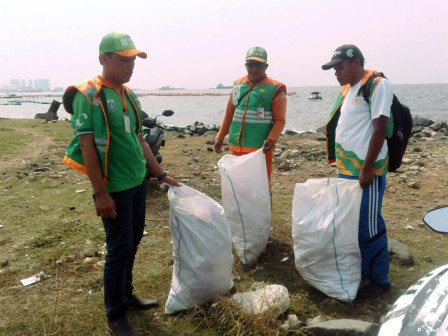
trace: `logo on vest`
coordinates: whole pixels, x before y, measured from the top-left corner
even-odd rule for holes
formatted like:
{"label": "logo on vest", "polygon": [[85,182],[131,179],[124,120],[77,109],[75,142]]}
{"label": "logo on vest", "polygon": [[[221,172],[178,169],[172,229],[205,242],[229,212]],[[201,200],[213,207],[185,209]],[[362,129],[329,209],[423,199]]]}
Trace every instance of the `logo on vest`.
{"label": "logo on vest", "polygon": [[237,105],[239,101],[240,95],[240,91],[241,87],[240,85],[236,85],[233,87],[232,94],[232,101],[235,107]]}
{"label": "logo on vest", "polygon": [[357,105],[362,101],[362,97],[356,96],[358,97],[353,98],[352,103],[353,105]]}
{"label": "logo on vest", "polygon": [[87,114],[83,113],[82,113],[76,121],[76,125],[78,128],[83,126],[85,121],[89,118],[88,117]]}
{"label": "logo on vest", "polygon": [[116,110],[116,106],[114,100],[107,100],[107,106],[109,111],[114,111]]}

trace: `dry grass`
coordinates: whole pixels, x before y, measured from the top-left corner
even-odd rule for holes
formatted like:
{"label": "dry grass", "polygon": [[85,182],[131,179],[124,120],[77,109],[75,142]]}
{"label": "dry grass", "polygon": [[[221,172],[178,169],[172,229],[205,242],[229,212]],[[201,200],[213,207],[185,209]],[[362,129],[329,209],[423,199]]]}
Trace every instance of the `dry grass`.
{"label": "dry grass", "polygon": [[[8,260],[8,266],[0,268],[0,335],[107,335],[102,290],[102,262],[104,258],[104,234],[100,220],[95,216],[89,183],[86,178],[61,164],[62,157],[71,133],[68,121],[45,124],[40,121],[0,119],[0,226],[0,260]],[[298,168],[284,172],[274,171],[272,229],[273,243],[269,244],[254,270],[244,270],[235,257],[233,275],[237,292],[248,290],[254,281],[284,285],[289,289],[291,302],[287,313],[294,313],[303,321],[319,315],[331,318],[352,318],[377,322],[399,295],[422,275],[446,262],[447,237],[433,232],[421,225],[421,217],[426,210],[447,201],[447,181],[446,144],[412,143],[411,148],[418,146],[438,157],[427,161],[427,172],[417,176],[422,186],[420,190],[413,190],[398,182],[398,176],[391,175],[384,205],[384,213],[389,227],[389,236],[410,245],[416,264],[409,268],[392,259],[391,276],[394,286],[392,293],[385,298],[344,303],[326,299],[324,295],[306,284],[295,269],[291,235],[291,204],[294,184],[310,177],[335,176],[334,168],[327,166],[323,159],[308,160],[300,157]],[[150,182],[148,197],[147,235],[143,239],[137,256],[134,274],[136,293],[145,296],[158,298],[161,303],[160,308],[146,312],[130,312],[130,319],[142,335],[298,335],[301,331],[282,331],[269,321],[249,317],[240,312],[225,298],[218,299],[215,303],[173,316],[163,315],[163,306],[170,287],[172,267],[172,247],[168,219],[169,204],[165,194],[159,190],[156,183]],[[167,147],[162,149],[164,156],[164,167],[178,179],[220,201],[220,179],[215,165],[220,157],[208,149],[214,146],[206,143],[211,138],[199,137],[181,139],[171,132],[167,137]],[[310,135],[301,137],[283,136],[280,142],[286,147],[316,148],[323,149],[323,144]],[[42,270],[50,277],[33,285],[23,287],[19,280],[30,276]],[[10,139],[22,139],[15,147],[9,146]],[[413,224],[414,230],[406,229],[406,224]],[[280,262],[288,255],[289,261]],[[86,260],[86,255],[94,256]]]}

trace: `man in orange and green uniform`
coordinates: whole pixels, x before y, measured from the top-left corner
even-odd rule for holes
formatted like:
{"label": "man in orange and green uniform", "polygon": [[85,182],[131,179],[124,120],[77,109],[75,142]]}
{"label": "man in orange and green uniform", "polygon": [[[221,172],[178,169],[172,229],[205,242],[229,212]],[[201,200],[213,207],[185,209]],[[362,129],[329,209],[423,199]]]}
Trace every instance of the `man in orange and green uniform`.
{"label": "man in orange and green uniform", "polygon": [[229,146],[233,155],[243,155],[263,148],[266,158],[269,186],[271,180],[273,152],[277,138],[281,133],[285,124],[286,108],[287,104],[286,89],[284,84],[266,76],[267,62],[267,51],[260,47],[254,47],[249,49],[246,55],[246,63],[247,75],[235,81],[231,96],[228,102],[225,115],[216,138],[215,151],[220,154],[224,137],[229,133]]}
{"label": "man in orange and green uniform", "polygon": [[125,336],[136,336],[137,332],[126,318],[126,308],[147,309],[156,305],[158,301],[136,297],[133,293],[132,272],[136,251],[142,237],[145,223],[146,199],[146,166],[160,182],[178,186],[177,182],[167,175],[154,157],[150,148],[142,136],[141,107],[136,95],[125,85],[132,77],[136,56],[146,58],[147,54],[136,49],[129,35],[115,32],[104,35],[99,48],[99,59],[103,69],[102,75],[69,87],[63,95],[64,108],[73,115],[71,120],[74,136],[67,148],[63,162],[73,168],[88,175],[91,183],[97,216],[101,217],[106,234],[107,253],[104,270],[104,293],[108,330],[114,335]]}
{"label": "man in orange and green uniform", "polygon": [[363,190],[360,212],[358,241],[361,253],[362,263],[362,273],[370,282],[359,289],[357,296],[366,297],[379,296],[389,291],[391,284],[388,276],[389,270],[388,244],[386,230],[386,225],[381,213],[382,202],[385,189],[389,158],[386,139],[387,131],[392,129],[389,122],[393,95],[391,83],[384,78],[378,76],[370,88],[369,104],[361,94],[363,86],[374,71],[364,69],[364,58],[360,50],[352,44],[347,44],[336,49],[330,61],[322,66],[323,70],[334,69],[338,81],[343,88],[333,108],[326,128],[328,157],[330,162],[336,162],[340,178],[356,179]]}

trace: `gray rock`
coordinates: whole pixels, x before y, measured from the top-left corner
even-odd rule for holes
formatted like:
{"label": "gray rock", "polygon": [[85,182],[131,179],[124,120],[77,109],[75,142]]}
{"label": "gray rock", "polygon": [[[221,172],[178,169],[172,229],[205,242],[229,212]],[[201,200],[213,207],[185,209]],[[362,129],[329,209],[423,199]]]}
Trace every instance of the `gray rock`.
{"label": "gray rock", "polygon": [[413,257],[409,248],[407,245],[400,242],[396,240],[392,239],[389,238],[388,240],[389,254],[390,256],[399,260],[401,264],[406,265],[413,265],[414,263]]}
{"label": "gray rock", "polygon": [[436,122],[429,127],[435,131],[440,132],[438,131],[446,130],[448,128],[448,124],[445,122]]}
{"label": "gray rock", "polygon": [[295,314],[290,314],[289,316],[288,314],[288,318],[282,325],[281,323],[280,328],[284,330],[297,329],[303,326],[304,324],[304,322],[299,319]]}
{"label": "gray rock", "polygon": [[98,256],[98,251],[97,251],[93,249],[87,249],[82,252],[82,256],[86,258],[92,258]]}
{"label": "gray rock", "polygon": [[413,182],[409,182],[407,185],[409,188],[414,189],[418,189],[420,188],[420,184],[415,181],[411,181]]}
{"label": "gray rock", "polygon": [[299,133],[293,130],[289,130],[289,129],[285,131],[284,134],[289,135],[295,135],[299,134]]}
{"label": "gray rock", "polygon": [[431,120],[423,117],[418,116],[414,116],[413,119],[413,125],[416,126],[420,126],[427,127],[432,125],[433,123],[434,125],[434,121]]}
{"label": "gray rock", "polygon": [[215,137],[217,133],[218,132],[211,130],[207,130],[209,131],[205,131],[203,134],[204,136]]}
{"label": "gray rock", "polygon": [[298,157],[303,153],[298,149],[289,149],[285,151],[281,154],[282,159],[283,158],[293,158]]}
{"label": "gray rock", "polygon": [[244,311],[248,314],[261,314],[265,316],[269,319],[274,319],[287,310],[290,302],[288,291],[286,287],[279,285],[269,285],[257,290],[241,293],[237,293],[232,296],[231,300],[239,304]]}
{"label": "gray rock", "polygon": [[336,335],[341,336],[375,336],[378,334],[380,326],[378,324],[361,321],[357,320],[347,319],[341,319],[337,320],[332,320],[312,325],[304,328],[304,332],[309,332],[313,335],[320,336],[332,336]]}

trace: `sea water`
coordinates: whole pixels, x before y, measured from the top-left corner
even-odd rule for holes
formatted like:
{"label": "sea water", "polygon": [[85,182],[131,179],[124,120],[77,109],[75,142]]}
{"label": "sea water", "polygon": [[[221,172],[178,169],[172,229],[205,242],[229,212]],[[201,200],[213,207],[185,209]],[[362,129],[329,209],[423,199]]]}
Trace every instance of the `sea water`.
{"label": "sea water", "polygon": [[[169,109],[175,112],[172,117],[159,117],[158,120],[168,125],[179,126],[186,126],[198,121],[210,125],[219,125],[223,118],[231,89],[225,90],[182,90],[174,91],[144,90],[137,90],[136,93],[165,94],[182,93],[182,96],[147,95],[139,98],[144,111],[151,116],[156,116],[164,110]],[[324,86],[322,87],[287,87],[288,92],[296,94],[288,96],[287,110],[285,130],[288,129],[300,132],[307,131],[314,131],[325,124],[331,109],[340,91],[340,86]],[[448,121],[448,84],[417,84],[415,85],[393,85],[394,92],[399,98],[401,102],[409,107],[413,116],[419,116],[441,121]],[[47,112],[50,105],[44,104],[23,102],[22,105],[0,105],[0,118],[34,119],[35,114]],[[323,100],[308,100],[311,91],[319,91]],[[70,119],[70,115],[66,113],[61,105],[57,113],[60,119]],[[210,92],[226,94],[215,96],[197,94]],[[61,94],[53,97],[56,101],[61,101]]]}

